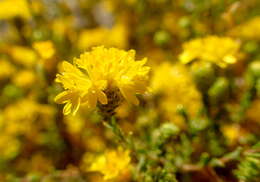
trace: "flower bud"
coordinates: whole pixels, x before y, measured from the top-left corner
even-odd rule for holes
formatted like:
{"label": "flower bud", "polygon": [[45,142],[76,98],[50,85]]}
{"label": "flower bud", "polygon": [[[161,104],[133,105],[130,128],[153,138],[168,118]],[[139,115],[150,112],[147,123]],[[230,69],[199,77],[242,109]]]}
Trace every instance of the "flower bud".
{"label": "flower bud", "polygon": [[250,63],[249,67],[249,71],[254,77],[259,78],[260,78],[260,60],[256,60],[258,61],[252,61],[254,62]]}
{"label": "flower bud", "polygon": [[258,43],[255,41],[249,41],[245,43],[243,47],[243,50],[248,53],[255,53],[253,52],[257,51],[258,47]]}
{"label": "flower bud", "polygon": [[190,26],[191,24],[191,22],[189,18],[190,17],[184,16],[180,18],[178,24],[181,28],[186,28]]}
{"label": "flower bud", "polygon": [[180,130],[175,124],[171,123],[164,123],[161,127],[155,130],[154,131],[152,135],[153,135],[153,139],[154,143],[155,146],[159,146],[166,142],[170,137],[178,134]]}
{"label": "flower bud", "polygon": [[164,30],[159,30],[161,31],[157,31],[154,36],[154,41],[156,45],[162,46],[166,44],[170,41],[171,37],[169,33],[168,32]]}
{"label": "flower bud", "polygon": [[160,129],[161,130],[161,134],[166,138],[170,137],[171,136],[175,135],[179,133],[179,129],[175,124],[171,123],[166,123],[162,125]]}
{"label": "flower bud", "polygon": [[213,82],[214,82],[215,78],[215,72],[214,68],[212,64],[207,62],[197,62],[193,64],[191,68],[191,72],[194,80],[198,88],[203,92],[207,91]]}
{"label": "flower bud", "polygon": [[209,97],[210,101],[212,104],[216,104],[220,102],[221,102],[227,98],[229,89],[229,83],[227,79],[223,77],[219,77],[221,78],[218,78],[215,82],[210,88],[208,92]]}
{"label": "flower bud", "polygon": [[22,89],[14,85],[10,84],[9,84],[7,85],[3,88],[3,95],[6,97],[4,98],[15,99],[23,96],[23,91],[21,90]]}

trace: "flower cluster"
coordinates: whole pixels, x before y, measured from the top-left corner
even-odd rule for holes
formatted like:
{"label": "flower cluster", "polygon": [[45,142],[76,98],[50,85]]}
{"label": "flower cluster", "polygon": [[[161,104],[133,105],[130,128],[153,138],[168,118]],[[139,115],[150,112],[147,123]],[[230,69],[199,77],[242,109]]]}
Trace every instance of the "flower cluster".
{"label": "flower cluster", "polygon": [[15,182],[132,182],[151,182],[237,181],[259,182],[260,146],[260,29],[260,0],[87,0],[0,0],[0,181]]}

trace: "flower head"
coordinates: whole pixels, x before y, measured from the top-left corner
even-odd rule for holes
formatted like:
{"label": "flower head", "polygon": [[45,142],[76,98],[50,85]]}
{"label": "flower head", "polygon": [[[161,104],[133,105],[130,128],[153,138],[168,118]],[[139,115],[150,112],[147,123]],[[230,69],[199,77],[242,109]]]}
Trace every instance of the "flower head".
{"label": "flower head", "polygon": [[120,48],[125,48],[127,47],[128,39],[128,34],[127,30],[128,30],[127,26],[123,23],[118,23],[111,28],[111,29],[103,27],[100,27],[92,29],[87,29],[82,31],[79,36],[78,41],[78,47],[83,50],[88,48],[102,44],[108,46],[114,46]]}
{"label": "flower head", "polygon": [[30,48],[23,46],[12,46],[10,50],[10,54],[13,59],[16,63],[20,64],[26,67],[32,67],[36,64],[37,58],[37,54]]}
{"label": "flower head", "polygon": [[1,66],[0,73],[0,80],[9,78],[14,72],[15,74],[15,68],[9,61],[4,59],[0,59],[0,68]]}
{"label": "flower head", "polygon": [[247,39],[259,40],[260,38],[260,16],[257,16],[242,24],[237,26],[230,31],[230,35],[235,37]]}
{"label": "flower head", "polygon": [[38,41],[40,42],[35,42],[33,45],[33,47],[37,52],[40,56],[40,57],[44,59],[48,59],[52,57],[55,53],[55,51],[53,43],[50,41]]}
{"label": "flower head", "polygon": [[35,73],[33,71],[29,70],[23,70],[18,72],[14,75],[13,79],[12,79],[15,84],[16,85],[23,88],[28,88],[34,84],[37,78],[36,77]]}
{"label": "flower head", "polygon": [[229,64],[233,64],[237,61],[236,54],[237,54],[239,49],[239,45],[236,41],[231,38],[227,37],[208,36],[204,38],[198,38],[190,41],[186,43],[184,43],[183,47],[184,51],[181,53],[180,57],[180,61],[185,64],[190,62],[194,60],[195,59],[199,59],[199,60],[212,62],[216,64],[221,67],[225,67]]}
{"label": "flower head", "polygon": [[186,127],[183,119],[177,112],[179,108],[184,108],[190,118],[195,118],[199,111],[202,106],[202,102],[200,92],[197,90],[195,85],[192,80],[191,76],[185,66],[180,64],[171,65],[170,63],[164,63],[159,65],[155,71],[152,77],[151,82],[151,86],[154,93],[160,95],[160,101],[158,104],[159,109],[164,115],[166,119],[172,121],[176,124],[181,127]]}
{"label": "flower head", "polygon": [[117,177],[121,174],[123,174],[128,168],[130,164],[131,159],[129,155],[131,153],[127,150],[123,150],[120,146],[117,150],[109,150],[107,151],[102,155],[96,158],[95,162],[91,164],[89,171],[96,171],[100,172],[104,175],[104,179],[106,180],[109,180]]}
{"label": "flower head", "polygon": [[81,104],[87,104],[87,107],[94,108],[98,102],[104,105],[108,104],[115,95],[121,95],[128,101],[134,104],[139,104],[136,94],[141,94],[145,92],[147,88],[148,75],[150,67],[144,66],[146,59],[139,61],[135,61],[135,50],[125,51],[114,48],[105,48],[102,46],[99,47],[94,47],[92,51],[83,53],[78,59],[74,59],[73,65],[67,62],[63,62],[62,66],[63,70],[62,73],[58,74],[56,81],[62,83],[65,90],[55,97],[56,102],[62,104],[66,103],[64,110],[64,115],[71,113],[75,114]]}
{"label": "flower head", "polygon": [[20,17],[25,19],[29,19],[31,16],[30,10],[29,7],[27,0],[2,0],[0,3],[0,19],[8,19],[16,17]]}

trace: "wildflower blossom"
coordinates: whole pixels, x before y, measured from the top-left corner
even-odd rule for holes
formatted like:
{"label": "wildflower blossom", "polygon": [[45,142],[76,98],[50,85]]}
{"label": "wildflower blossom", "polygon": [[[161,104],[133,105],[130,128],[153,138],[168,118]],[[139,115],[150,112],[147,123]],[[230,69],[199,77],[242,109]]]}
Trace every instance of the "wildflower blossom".
{"label": "wildflower blossom", "polygon": [[139,104],[136,94],[141,94],[145,92],[147,88],[147,84],[149,68],[150,67],[144,66],[146,59],[139,61],[135,61],[135,50],[125,51],[114,48],[107,49],[102,46],[93,48],[91,52],[86,52],[81,55],[79,59],[74,59],[74,65],[67,62],[63,62],[63,69],[62,73],[57,75],[56,81],[63,84],[65,91],[56,96],[55,101],[58,103],[62,104],[66,103],[63,111],[65,115],[71,113],[75,114],[79,108],[80,104],[87,104],[87,107],[94,108],[99,100],[101,104],[105,105],[115,98],[119,98],[121,94],[128,101],[134,104]]}
{"label": "wildflower blossom", "polygon": [[0,136],[0,151],[1,159],[13,159],[19,152],[21,145],[18,139],[15,137],[11,135],[7,135],[6,133],[1,133]]}
{"label": "wildflower blossom", "polygon": [[78,44],[79,48],[83,50],[90,47],[95,46],[102,44],[108,46],[115,46],[119,48],[126,48],[127,46],[127,42],[128,36],[127,27],[123,23],[119,23],[110,29],[101,27],[103,28],[88,29],[81,32],[79,36]]}
{"label": "wildflower blossom", "polygon": [[228,140],[228,141],[230,144],[234,144],[237,140],[242,134],[241,130],[238,125],[234,124],[230,125],[225,125],[221,127],[221,130],[223,134]]}
{"label": "wildflower blossom", "polygon": [[183,48],[184,49],[180,56],[180,61],[185,64],[190,62],[196,59],[199,59],[203,61],[207,61],[212,62],[216,64],[221,67],[225,67],[229,64],[233,64],[237,61],[236,54],[238,53],[239,47],[239,43],[234,40],[231,38],[227,37],[207,36],[209,37],[202,38],[198,38],[190,41],[186,43],[184,43]]}
{"label": "wildflower blossom", "polygon": [[96,171],[100,172],[104,175],[104,179],[107,180],[109,180],[117,177],[125,172],[128,168],[130,164],[131,159],[129,155],[130,152],[128,150],[124,150],[120,147],[116,150],[109,150],[107,151],[102,155],[96,158],[95,162],[91,164],[89,171]]}
{"label": "wildflower blossom", "polygon": [[37,56],[35,52],[31,49],[27,47],[21,46],[13,46],[10,50],[10,54],[12,58],[13,58],[16,63],[23,65],[27,67],[31,67],[35,65],[37,58]]}
{"label": "wildflower blossom", "polygon": [[14,75],[13,79],[12,79],[15,84],[16,85],[23,88],[27,88],[31,86],[35,83],[36,79],[36,76],[34,72],[30,70],[23,70],[19,72],[15,75]]}
{"label": "wildflower blossom", "polygon": [[[3,117],[4,121],[8,121],[9,122],[4,122],[5,128],[5,132],[9,134],[16,135],[21,135],[34,136],[33,139],[36,140],[35,134],[40,131],[40,129],[43,125],[47,124],[46,122],[50,121],[54,113],[54,109],[51,107],[47,105],[40,104],[30,98],[25,98],[20,100],[13,104],[8,105],[3,111]],[[37,120],[40,124],[36,125],[32,124]],[[42,118],[39,120],[38,116]]]}
{"label": "wildflower blossom", "polygon": [[50,41],[38,41],[40,42],[36,42],[33,44],[33,48],[37,51],[41,58],[45,59],[49,59],[50,58],[55,54],[55,50],[52,42]]}
{"label": "wildflower blossom", "polygon": [[189,116],[192,118],[194,118],[202,106],[202,102],[200,93],[196,88],[193,82],[191,77],[186,69],[183,65],[172,65],[168,63],[164,63],[157,67],[152,77],[151,81],[151,85],[153,92],[162,96],[159,103],[159,108],[164,115],[169,120],[174,122],[181,127],[184,127],[183,119],[177,112],[179,108],[184,108]]}
{"label": "wildflower blossom", "polygon": [[0,80],[5,79],[11,76],[15,71],[15,67],[8,61],[4,59],[1,59],[0,62],[0,68],[1,66],[0,73]]}
{"label": "wildflower blossom", "polygon": [[250,39],[255,39],[259,40],[260,38],[260,16],[256,16],[248,21],[234,28],[230,31],[230,35],[241,38]]}
{"label": "wildflower blossom", "polygon": [[0,1],[0,19],[8,19],[16,17],[21,17],[25,19],[29,19],[31,16],[29,8],[27,1],[28,0],[4,0]]}

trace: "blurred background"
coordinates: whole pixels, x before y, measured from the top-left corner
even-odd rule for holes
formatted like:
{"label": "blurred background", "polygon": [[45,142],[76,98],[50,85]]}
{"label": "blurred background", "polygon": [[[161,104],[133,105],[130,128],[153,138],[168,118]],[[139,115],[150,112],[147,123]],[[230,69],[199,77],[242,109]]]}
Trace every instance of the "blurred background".
{"label": "blurred background", "polygon": [[117,108],[116,115],[117,122],[125,133],[130,133],[139,153],[121,175],[110,181],[126,182],[131,181],[151,182],[156,181],[165,182],[178,181],[182,182],[198,181],[213,182],[260,181],[260,47],[260,0],[255,0],[0,0],[0,181],[20,182],[58,182],[105,181],[100,173],[88,171],[89,166],[95,161],[95,157],[109,149],[117,149],[118,143],[114,134],[103,125],[98,109],[90,110],[83,106],[75,116],[62,114],[62,106],[54,103],[54,97],[63,90],[54,80],[63,60],[69,61],[95,46],[115,47],[126,50],[135,49],[138,60],[146,56],[151,69],[150,82],[151,92],[139,97],[140,105],[134,106],[128,103],[123,103]]}

